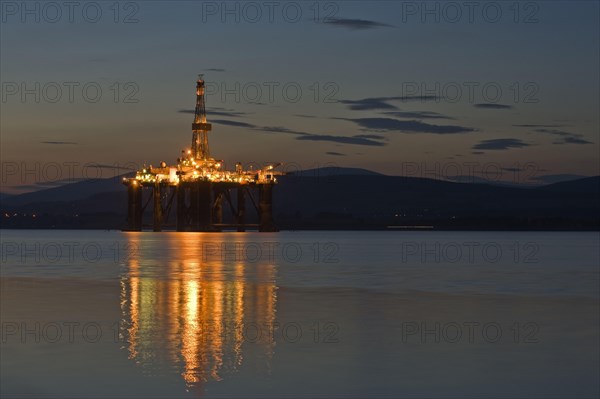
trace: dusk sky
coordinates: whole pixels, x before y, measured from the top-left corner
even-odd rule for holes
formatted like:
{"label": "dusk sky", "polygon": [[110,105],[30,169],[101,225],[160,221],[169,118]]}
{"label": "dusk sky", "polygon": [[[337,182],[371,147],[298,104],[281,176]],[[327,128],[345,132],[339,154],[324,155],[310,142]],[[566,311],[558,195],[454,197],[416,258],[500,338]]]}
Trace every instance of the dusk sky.
{"label": "dusk sky", "polygon": [[[67,162],[74,164],[75,177],[94,177],[100,172],[85,170],[84,164],[108,165],[173,163],[182,149],[190,145],[197,73],[203,73],[207,84],[207,115],[214,128],[210,134],[211,155],[232,167],[235,162],[282,162],[306,169],[329,164],[367,169],[391,175],[431,176],[437,170],[443,175],[469,174],[471,164],[496,178],[499,165],[502,180],[541,183],[555,181],[558,175],[594,176],[599,174],[599,34],[599,5],[598,1],[476,2],[471,10],[461,2],[334,2],[82,2],[71,11],[62,1],[46,7],[44,2],[3,2],[0,47],[2,91],[1,122],[2,191],[10,193],[44,187],[44,180],[58,181],[53,171],[44,170],[45,163],[61,164],[61,178],[69,178]],[[113,177],[114,171],[104,167],[102,177]],[[23,175],[19,169],[28,168],[38,172]],[[516,180],[514,171],[524,169]]]}

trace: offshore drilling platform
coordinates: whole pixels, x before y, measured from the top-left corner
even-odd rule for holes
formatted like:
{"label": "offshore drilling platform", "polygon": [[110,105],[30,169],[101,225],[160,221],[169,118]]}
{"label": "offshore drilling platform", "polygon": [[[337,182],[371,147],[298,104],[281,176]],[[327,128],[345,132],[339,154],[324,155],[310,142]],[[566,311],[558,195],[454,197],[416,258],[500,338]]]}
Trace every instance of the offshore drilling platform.
{"label": "offshore drilling platform", "polygon": [[[223,160],[216,160],[210,156],[208,135],[213,126],[207,122],[205,104],[205,83],[200,74],[196,86],[196,102],[194,120],[192,124],[192,141],[190,149],[182,151],[182,155],[174,166],[168,166],[165,162],[161,162],[159,167],[145,167],[136,172],[136,176],[132,178],[124,178],[123,183],[128,187],[128,213],[126,231],[142,231],[144,218],[147,208],[152,208],[152,231],[160,231],[171,226],[170,217],[174,214],[176,231],[220,231],[225,228],[237,229],[237,231],[245,231],[247,227],[257,227],[260,232],[268,232],[277,231],[272,215],[272,197],[273,187],[277,182],[276,176],[283,174],[274,169],[281,164],[270,164],[259,170],[244,170],[241,163],[236,163],[234,171],[223,170]],[[249,199],[258,217],[258,224],[246,224],[246,199]],[[232,220],[229,224],[223,222],[223,204],[228,205]]]}

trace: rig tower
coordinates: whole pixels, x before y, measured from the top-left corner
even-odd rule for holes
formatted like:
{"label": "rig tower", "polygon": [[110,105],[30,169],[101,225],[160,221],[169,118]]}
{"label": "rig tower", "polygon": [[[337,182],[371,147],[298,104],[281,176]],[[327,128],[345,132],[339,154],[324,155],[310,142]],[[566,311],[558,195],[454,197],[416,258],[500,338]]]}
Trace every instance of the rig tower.
{"label": "rig tower", "polygon": [[[205,104],[205,83],[200,74],[196,84],[196,105],[192,130],[192,144],[190,149],[182,151],[182,157],[178,158],[176,165],[168,166],[165,162],[161,162],[159,167],[144,167],[136,172],[136,176],[132,178],[124,178],[122,183],[128,187],[128,213],[127,224],[124,230],[131,231],[141,231],[146,226],[144,216],[147,207],[152,209],[152,230],[161,231],[166,227],[173,227],[178,231],[220,231],[224,228],[234,228],[238,231],[245,231],[247,227],[257,227],[260,232],[277,231],[272,215],[272,199],[273,187],[277,182],[276,176],[284,174],[274,169],[282,163],[268,164],[259,170],[244,170],[241,163],[236,163],[234,170],[223,170],[223,161],[210,158],[208,135],[213,126],[207,122]],[[250,202],[256,211],[258,224],[246,224],[246,202]],[[228,210],[233,220],[228,223],[223,220],[223,203],[229,204]],[[170,223],[170,216],[173,212],[175,216],[174,223]]]}
{"label": "rig tower", "polygon": [[196,90],[196,101],[194,121],[192,125],[192,132],[193,130],[191,151],[194,158],[200,160],[209,160],[210,156],[208,137],[208,133],[212,128],[211,124],[207,123],[206,114],[204,94],[205,94],[205,84],[202,73],[200,74],[197,81]]}

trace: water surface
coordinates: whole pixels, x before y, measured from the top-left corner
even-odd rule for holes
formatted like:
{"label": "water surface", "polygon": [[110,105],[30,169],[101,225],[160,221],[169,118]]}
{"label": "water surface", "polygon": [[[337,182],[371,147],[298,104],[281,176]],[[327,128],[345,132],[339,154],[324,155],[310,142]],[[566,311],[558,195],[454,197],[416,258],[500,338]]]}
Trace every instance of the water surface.
{"label": "water surface", "polygon": [[495,232],[311,232],[247,233],[128,233],[109,231],[2,231],[1,303],[2,341],[0,383],[3,397],[266,397],[458,397],[598,397],[598,367],[599,233]]}

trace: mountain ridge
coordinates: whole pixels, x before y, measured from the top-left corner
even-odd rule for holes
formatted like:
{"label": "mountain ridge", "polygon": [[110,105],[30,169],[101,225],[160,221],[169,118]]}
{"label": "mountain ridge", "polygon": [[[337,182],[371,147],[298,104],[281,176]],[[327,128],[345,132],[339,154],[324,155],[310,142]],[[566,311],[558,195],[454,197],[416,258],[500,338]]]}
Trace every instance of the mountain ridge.
{"label": "mountain ridge", "polygon": [[[464,183],[416,177],[391,176],[350,169],[334,174],[309,171],[308,175],[295,173],[278,177],[279,183],[274,191],[273,214],[281,229],[311,229],[315,228],[354,229],[384,228],[388,226],[405,225],[411,226],[430,225],[437,228],[460,229],[490,228],[547,229],[563,228],[574,229],[597,229],[600,225],[600,176],[591,177],[536,187],[519,187],[477,183]],[[127,193],[121,182],[122,176],[101,180],[85,181],[16,196],[0,201],[2,214],[0,228],[120,228],[125,225]],[[252,214],[253,206],[250,202],[246,207]],[[254,223],[249,214],[247,222]]]}

